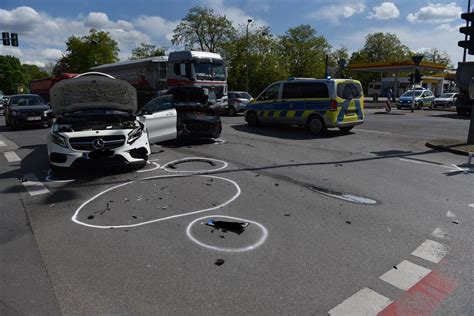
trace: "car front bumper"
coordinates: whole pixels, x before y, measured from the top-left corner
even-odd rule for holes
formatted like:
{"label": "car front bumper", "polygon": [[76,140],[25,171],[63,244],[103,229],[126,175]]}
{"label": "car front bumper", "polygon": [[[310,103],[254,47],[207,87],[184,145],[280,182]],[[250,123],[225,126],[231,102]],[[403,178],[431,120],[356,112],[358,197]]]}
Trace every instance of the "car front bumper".
{"label": "car front bumper", "polygon": [[47,146],[49,162],[54,166],[66,168],[75,168],[84,166],[103,165],[110,166],[122,163],[132,165],[141,164],[145,162],[151,152],[147,135],[144,131],[140,137],[131,144],[126,143],[128,139],[127,135],[130,130],[113,130],[109,131],[95,131],[93,137],[100,138],[101,136],[118,135],[122,135],[126,136],[124,144],[116,148],[100,150],[79,150],[73,149],[69,141],[72,137],[90,137],[92,134],[85,136],[85,132],[77,132],[82,134],[70,136],[64,134],[77,134],[75,133],[65,133],[61,134],[65,139],[67,147],[64,147],[53,142],[51,133],[48,135]]}

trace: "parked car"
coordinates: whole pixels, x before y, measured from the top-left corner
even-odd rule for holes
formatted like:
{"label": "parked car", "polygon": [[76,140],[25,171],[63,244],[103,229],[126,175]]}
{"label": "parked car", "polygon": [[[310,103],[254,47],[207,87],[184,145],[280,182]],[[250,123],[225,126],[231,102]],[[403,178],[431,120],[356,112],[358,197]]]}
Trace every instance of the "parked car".
{"label": "parked car", "polygon": [[433,107],[442,106],[446,107],[450,107],[454,105],[459,94],[457,93],[445,93],[440,96],[436,98],[435,99],[433,103]]}
{"label": "parked car", "polygon": [[411,90],[406,91],[405,93],[401,95],[397,103],[397,109],[401,109],[405,107],[411,108],[413,101],[413,94],[414,92],[415,101],[414,108],[421,109],[425,106],[430,106],[431,108],[433,102],[435,98],[433,94],[430,90],[424,89],[416,89],[415,91]]}
{"label": "parked car", "polygon": [[50,107],[39,95],[33,94],[19,94],[17,95],[12,95],[4,106],[3,113],[4,111],[6,125],[14,129],[24,126],[39,125],[46,125],[50,126],[52,123],[52,118],[48,114]]}
{"label": "parked car", "polygon": [[291,78],[285,81],[276,82],[268,86],[255,100],[248,104],[245,114],[245,119],[249,126],[256,126],[262,123],[296,125],[304,126],[312,133],[316,135],[323,135],[328,128],[337,127],[344,133],[348,132],[355,126],[364,123],[364,99],[361,85],[359,81],[350,79],[325,79],[303,78]]}
{"label": "parked car", "polygon": [[[176,134],[180,138],[217,138],[221,135],[222,127],[220,117],[216,113],[215,109],[211,108],[208,102],[208,96],[201,87],[183,86],[172,88],[159,94],[173,96],[172,102],[177,114]],[[151,101],[143,107],[146,112],[156,99]]]}
{"label": "parked car", "polygon": [[135,88],[129,83],[104,74],[96,73],[86,73],[71,79],[61,81],[53,86],[50,93],[52,110],[56,118],[48,136],[47,145],[48,155],[51,168],[55,170],[65,168],[95,165],[103,161],[107,166],[124,164],[137,168],[145,166],[150,152],[150,143],[175,138],[177,133],[170,132],[168,126],[176,126],[176,111],[172,110],[164,111],[158,115],[143,115],[139,118],[135,114],[137,107],[137,97]]}
{"label": "parked car", "polygon": [[230,116],[234,116],[238,113],[244,112],[246,109],[247,104],[253,100],[252,96],[247,92],[243,91],[229,91],[228,94],[228,101],[227,112]]}

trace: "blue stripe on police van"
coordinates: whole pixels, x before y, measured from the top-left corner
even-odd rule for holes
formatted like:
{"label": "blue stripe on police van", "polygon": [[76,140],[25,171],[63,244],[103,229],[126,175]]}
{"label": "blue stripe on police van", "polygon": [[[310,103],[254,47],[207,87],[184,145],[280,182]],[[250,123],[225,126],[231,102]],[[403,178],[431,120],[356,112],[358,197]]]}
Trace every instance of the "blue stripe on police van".
{"label": "blue stripe on police van", "polygon": [[259,116],[262,117],[263,117],[265,112],[263,111],[259,111]]}
{"label": "blue stripe on police van", "polygon": [[355,104],[356,110],[358,117],[359,120],[362,120],[363,118],[363,114],[361,109],[360,100],[355,100]]}
{"label": "blue stripe on police van", "polygon": [[285,118],[287,115],[287,111],[281,111],[279,117],[281,118]]}
{"label": "blue stripe on police van", "polygon": [[267,117],[268,118],[272,118],[274,115],[274,111],[269,111]]}

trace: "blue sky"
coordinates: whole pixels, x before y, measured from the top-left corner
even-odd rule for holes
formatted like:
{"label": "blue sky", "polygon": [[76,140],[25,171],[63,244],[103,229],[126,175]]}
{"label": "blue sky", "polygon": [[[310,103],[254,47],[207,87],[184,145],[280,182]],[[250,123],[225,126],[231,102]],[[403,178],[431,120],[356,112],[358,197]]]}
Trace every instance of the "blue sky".
{"label": "blue sky", "polygon": [[460,18],[460,13],[466,11],[467,1],[409,1],[335,0],[331,1],[311,0],[296,0],[290,1],[272,0],[155,0],[116,1],[112,0],[89,0],[85,1],[57,0],[0,0],[0,31],[19,32],[20,47],[16,48],[0,46],[0,54],[11,54],[20,58],[23,63],[31,63],[41,66],[55,61],[65,50],[65,42],[68,36],[74,35],[83,36],[92,27],[109,32],[119,44],[121,59],[126,59],[130,54],[131,49],[141,42],[153,43],[173,50],[170,40],[175,27],[193,5],[209,6],[220,14],[224,14],[239,28],[246,24],[248,17],[253,19],[251,30],[263,25],[269,26],[272,34],[281,35],[289,28],[302,24],[309,24],[315,28],[318,34],[324,35],[334,48],[345,46],[351,51],[358,50],[363,46],[365,35],[375,32],[388,32],[396,34],[410,49],[416,51],[431,48],[435,48],[448,52],[454,64],[462,58],[462,50],[456,43],[464,37],[458,31],[463,22]]}

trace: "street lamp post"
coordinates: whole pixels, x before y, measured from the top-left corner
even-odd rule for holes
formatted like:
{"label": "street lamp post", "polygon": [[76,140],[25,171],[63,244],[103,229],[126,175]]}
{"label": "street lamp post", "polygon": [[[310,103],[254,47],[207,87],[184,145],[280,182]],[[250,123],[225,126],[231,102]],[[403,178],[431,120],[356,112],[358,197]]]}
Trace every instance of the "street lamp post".
{"label": "street lamp post", "polygon": [[248,33],[248,29],[249,25],[253,20],[249,18],[247,21],[246,30],[246,90],[248,93],[249,89],[249,70],[248,66],[249,48]]}

